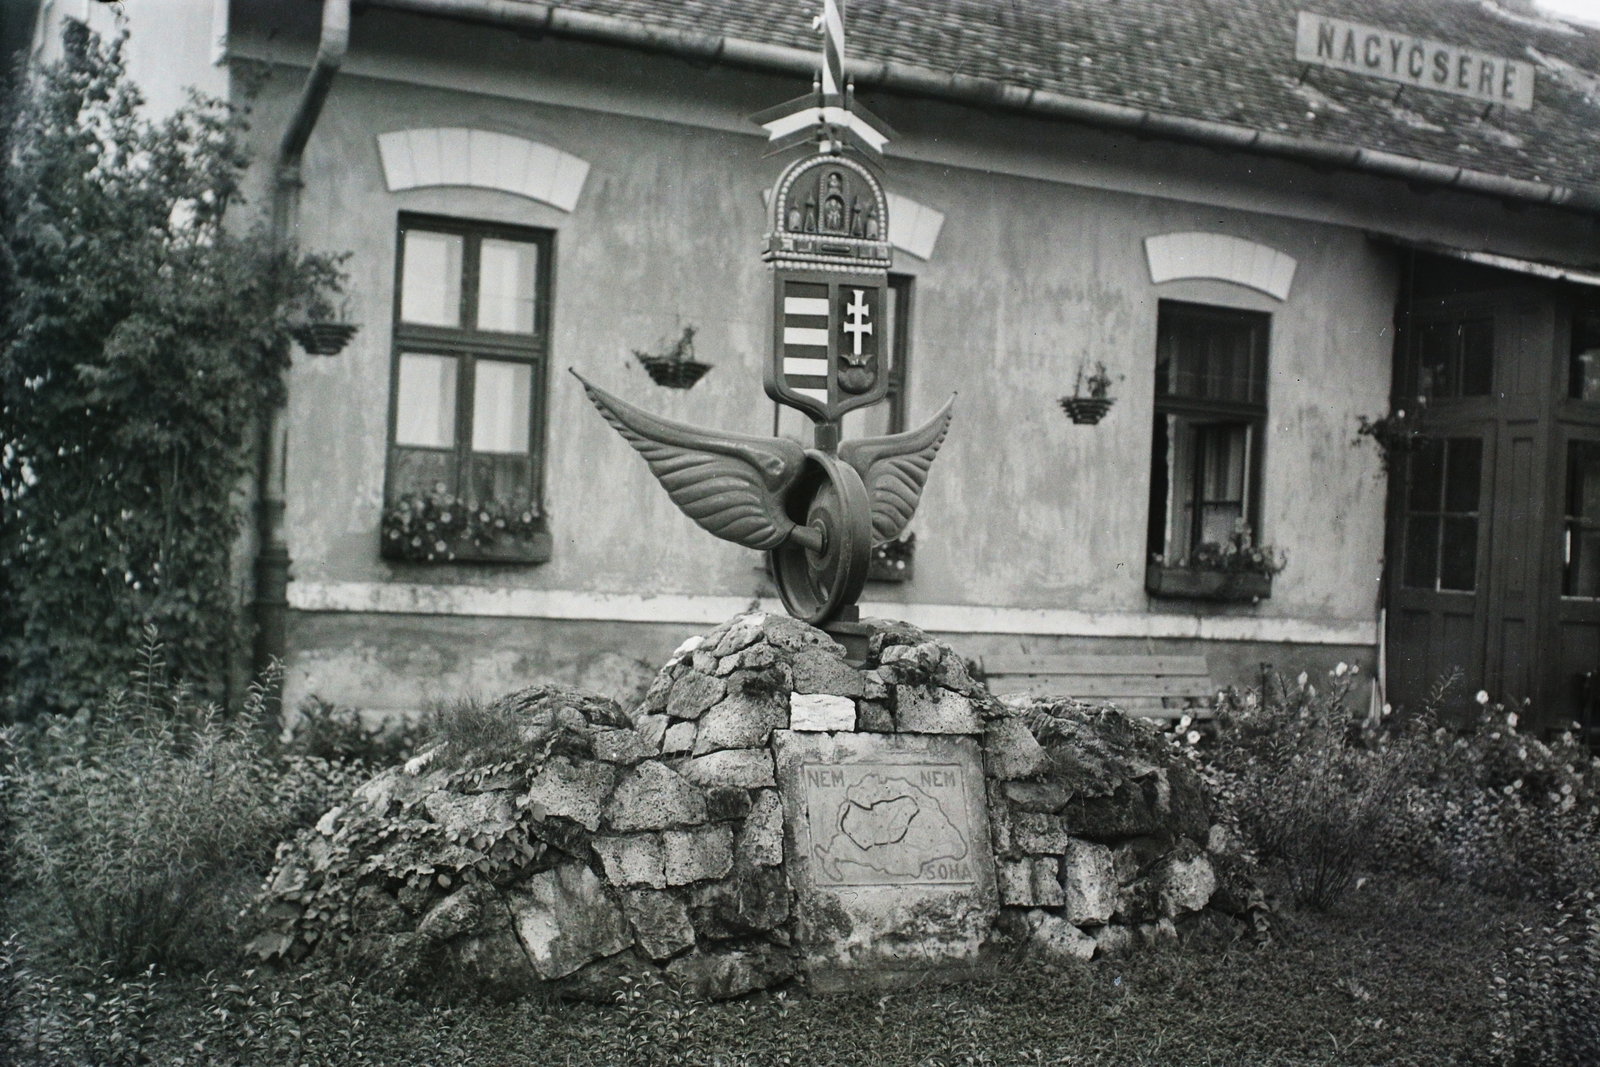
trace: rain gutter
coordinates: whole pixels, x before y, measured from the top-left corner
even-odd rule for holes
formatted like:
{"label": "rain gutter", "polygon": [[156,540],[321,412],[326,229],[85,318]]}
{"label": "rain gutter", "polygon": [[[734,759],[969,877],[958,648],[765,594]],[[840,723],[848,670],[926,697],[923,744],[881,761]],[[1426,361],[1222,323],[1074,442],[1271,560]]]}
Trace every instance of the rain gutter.
{"label": "rain gutter", "polygon": [[[285,402],[272,406],[262,417],[258,443],[257,550],[254,566],[254,667],[259,676],[274,660],[282,661],[285,655],[288,606],[287,593],[291,560],[284,535],[286,436],[288,373],[284,371],[280,393]],[[291,254],[295,244],[303,154],[348,49],[350,25],[350,0],[323,0],[320,40],[318,50],[296,106],[279,144],[273,182],[270,239],[273,253],[279,257]]]}
{"label": "rain gutter", "polygon": [[[1171,115],[1119,104],[1106,103],[981,77],[943,72],[909,63],[851,58],[845,64],[859,91],[873,89],[1132,132],[1137,135],[1287,159],[1320,168],[1340,168],[1406,181],[1414,186],[1463,190],[1513,203],[1546,205],[1600,215],[1600,192],[1498,175],[1378,150],[1263,131],[1237,125]],[[717,63],[769,72],[809,77],[817,68],[818,52],[738,38],[651,25],[628,19],[521,0],[369,0],[369,6],[562,38],[597,42],[668,55],[698,63]]]}

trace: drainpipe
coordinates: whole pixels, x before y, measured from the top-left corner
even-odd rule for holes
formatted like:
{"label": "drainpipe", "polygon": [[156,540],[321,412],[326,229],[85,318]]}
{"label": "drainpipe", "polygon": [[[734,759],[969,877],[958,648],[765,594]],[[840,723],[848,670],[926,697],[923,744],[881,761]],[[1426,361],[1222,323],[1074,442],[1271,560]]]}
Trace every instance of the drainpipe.
{"label": "drainpipe", "polygon": [[[291,562],[283,530],[286,491],[285,470],[287,438],[286,415],[289,377],[286,369],[282,379],[284,404],[272,406],[262,417],[258,444],[257,529],[257,552],[254,564],[254,668],[258,675],[274,660],[282,661],[286,655],[287,589]],[[278,149],[273,180],[270,236],[273,253],[282,256],[292,255],[296,242],[303,153],[349,45],[350,0],[323,0],[320,45],[298,102]]]}

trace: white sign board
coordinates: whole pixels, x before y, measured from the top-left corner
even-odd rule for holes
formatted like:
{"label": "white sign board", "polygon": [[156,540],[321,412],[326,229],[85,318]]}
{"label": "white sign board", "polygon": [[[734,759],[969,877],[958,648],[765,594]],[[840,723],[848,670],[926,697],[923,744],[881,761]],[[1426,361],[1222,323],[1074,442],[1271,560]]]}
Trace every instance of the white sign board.
{"label": "white sign board", "polygon": [[1532,109],[1534,72],[1531,64],[1415,36],[1302,11],[1298,13],[1296,60],[1303,62],[1524,110]]}

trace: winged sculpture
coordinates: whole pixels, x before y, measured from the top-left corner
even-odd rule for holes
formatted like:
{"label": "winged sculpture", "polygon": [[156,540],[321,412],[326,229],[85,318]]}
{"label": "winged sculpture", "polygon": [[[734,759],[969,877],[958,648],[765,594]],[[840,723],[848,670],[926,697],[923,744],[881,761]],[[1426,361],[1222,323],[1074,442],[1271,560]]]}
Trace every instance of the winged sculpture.
{"label": "winged sculpture", "polygon": [[771,555],[772,569],[787,610],[814,625],[835,619],[861,595],[874,544],[894,539],[904,531],[917,506],[932,463],[947,434],[953,411],[953,396],[926,425],[905,433],[842,442],[834,452],[804,448],[796,441],[707,430],[651,414],[594,385],[573,371],[599,412],[644,459],[673,502],[699,526],[715,536]]}

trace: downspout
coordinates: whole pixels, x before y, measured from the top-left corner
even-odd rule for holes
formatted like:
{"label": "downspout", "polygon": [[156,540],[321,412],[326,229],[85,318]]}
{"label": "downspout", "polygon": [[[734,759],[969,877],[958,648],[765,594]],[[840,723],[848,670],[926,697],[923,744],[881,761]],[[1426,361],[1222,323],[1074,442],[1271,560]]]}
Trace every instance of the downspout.
{"label": "downspout", "polygon": [[[257,552],[254,564],[254,668],[258,675],[274,661],[282,661],[286,655],[287,589],[291,562],[283,532],[286,492],[285,470],[287,439],[286,417],[289,379],[287,368],[282,377],[283,404],[272,405],[261,420],[258,445],[257,526]],[[321,31],[318,50],[294,112],[279,144],[273,178],[270,238],[274,257],[292,256],[296,242],[303,153],[349,46],[350,0],[323,0]]]}

